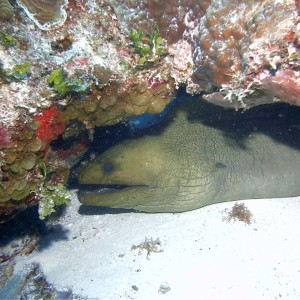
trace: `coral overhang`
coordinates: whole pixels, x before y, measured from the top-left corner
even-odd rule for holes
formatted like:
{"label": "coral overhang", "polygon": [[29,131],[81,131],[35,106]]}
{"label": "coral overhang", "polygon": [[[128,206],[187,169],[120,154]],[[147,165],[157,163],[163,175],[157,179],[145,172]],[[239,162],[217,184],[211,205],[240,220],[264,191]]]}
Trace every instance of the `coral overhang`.
{"label": "coral overhang", "polygon": [[[197,28],[193,30],[193,47],[194,73],[197,77],[196,81],[205,92],[209,93],[213,90],[219,89],[220,93],[215,93],[204,97],[209,101],[225,106],[243,107],[245,108],[264,103],[271,103],[275,101],[284,101],[296,105],[300,105],[300,98],[295,96],[295,91],[299,89],[299,62],[300,30],[299,17],[297,9],[298,1],[230,1],[222,0],[220,1],[212,1],[205,14],[200,20]],[[282,88],[286,84],[294,90],[290,92],[288,87]]]}
{"label": "coral overhang", "polygon": [[[300,51],[299,1],[270,0],[240,1],[234,0],[190,1],[178,0],[172,5],[160,1],[161,9],[157,9],[158,1],[125,1],[59,0],[18,0],[17,2],[24,10],[6,0],[2,0],[0,16],[0,123],[0,215],[6,215],[39,201],[46,183],[55,184],[65,183],[68,177],[71,159],[65,157],[66,152],[72,159],[85,151],[81,147],[79,153],[76,144],[87,146],[85,136],[91,136],[94,127],[113,124],[139,114],[161,112],[176,93],[178,86],[185,86],[188,93],[202,93],[205,100],[224,106],[248,108],[259,104],[283,101],[300,106]],[[145,33],[140,41],[143,46],[152,45],[147,56],[140,53],[129,35],[132,30]],[[51,150],[51,144],[58,137],[72,145],[69,149]],[[165,48],[158,52],[152,51],[157,45]],[[46,177],[43,169],[52,171]],[[156,46],[150,38],[155,36]]]}

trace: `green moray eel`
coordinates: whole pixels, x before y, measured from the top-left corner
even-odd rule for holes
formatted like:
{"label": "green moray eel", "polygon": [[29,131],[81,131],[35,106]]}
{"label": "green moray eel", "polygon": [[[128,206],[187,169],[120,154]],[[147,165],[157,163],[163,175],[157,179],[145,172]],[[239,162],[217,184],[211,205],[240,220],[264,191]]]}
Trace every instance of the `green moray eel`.
{"label": "green moray eel", "polygon": [[[82,169],[78,175],[78,180],[81,185],[88,184],[98,185],[102,188],[97,191],[79,192],[79,201],[85,205],[102,206],[116,208],[134,209],[146,212],[182,212],[196,209],[208,205],[221,202],[246,199],[284,197],[300,195],[300,158],[299,125],[292,126],[288,124],[283,130],[279,122],[283,114],[275,110],[274,117],[258,110],[252,112],[252,117],[248,117],[248,112],[234,112],[215,107],[196,99],[188,101],[180,105],[170,112],[163,128],[155,134],[149,134],[134,140],[127,140],[109,149]],[[113,189],[121,185],[123,189]]]}

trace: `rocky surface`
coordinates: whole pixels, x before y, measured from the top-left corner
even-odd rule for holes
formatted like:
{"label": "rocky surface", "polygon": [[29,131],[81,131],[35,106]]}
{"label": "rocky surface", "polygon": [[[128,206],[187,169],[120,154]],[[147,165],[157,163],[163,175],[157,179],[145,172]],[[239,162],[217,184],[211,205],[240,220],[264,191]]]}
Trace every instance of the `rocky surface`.
{"label": "rocky surface", "polygon": [[184,86],[189,94],[202,93],[204,99],[219,105],[237,108],[248,108],[259,104],[283,101],[299,106],[299,33],[299,5],[297,1],[246,1],[192,1],[178,0],[176,5],[170,6],[157,1],[126,1],[121,4],[116,1],[68,0],[44,1],[30,0],[0,0],[0,86],[0,214],[3,221],[28,206],[40,203],[42,217],[53,211],[54,205],[68,202],[64,185],[68,179],[70,167],[74,165],[86,150],[92,138],[94,127],[114,124],[144,113],[160,113],[174,96],[178,87]]}
{"label": "rocky surface", "polygon": [[218,92],[206,95],[205,99],[219,105],[248,108],[255,105],[277,101],[284,101],[296,105],[300,105],[298,94],[300,90],[299,71],[299,60],[300,32],[299,17],[296,6],[296,1],[251,1],[223,1],[212,1],[205,14],[200,20],[199,24],[193,32],[194,47],[193,51],[194,69],[197,80],[204,91],[209,92],[218,88]]}
{"label": "rocky surface", "polygon": [[[154,48],[163,42],[157,30],[153,29],[152,37],[145,41],[145,45],[149,50],[141,66],[138,62],[141,56],[131,42],[130,38],[119,29],[116,15],[112,7],[104,2],[82,1],[69,1],[66,10],[68,16],[67,20],[59,26],[46,31],[37,20],[33,23],[31,10],[25,11],[14,4],[8,7],[14,12],[13,22],[7,22],[6,18],[1,18],[0,75],[1,85],[0,100],[1,136],[0,149],[1,161],[0,214],[6,219],[5,215],[10,215],[27,206],[44,200],[50,205],[44,205],[49,211],[57,203],[59,191],[56,187],[59,183],[64,184],[68,178],[69,170],[76,158],[83,153],[88,143],[86,136],[92,137],[93,127],[113,124],[132,116],[148,112],[153,113],[162,111],[175,93],[174,79],[170,77],[170,64],[162,66],[160,54],[153,52]],[[55,150],[48,146],[61,135],[64,145]],[[22,8],[28,2],[22,0]]]}

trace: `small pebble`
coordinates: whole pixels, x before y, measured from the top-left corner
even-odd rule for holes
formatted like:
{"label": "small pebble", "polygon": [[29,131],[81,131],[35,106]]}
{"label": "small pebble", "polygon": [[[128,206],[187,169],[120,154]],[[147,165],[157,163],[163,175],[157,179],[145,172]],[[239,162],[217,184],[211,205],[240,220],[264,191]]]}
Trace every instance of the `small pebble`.
{"label": "small pebble", "polygon": [[168,283],[167,282],[163,282],[160,286],[158,292],[160,294],[164,294],[170,291],[171,289]]}

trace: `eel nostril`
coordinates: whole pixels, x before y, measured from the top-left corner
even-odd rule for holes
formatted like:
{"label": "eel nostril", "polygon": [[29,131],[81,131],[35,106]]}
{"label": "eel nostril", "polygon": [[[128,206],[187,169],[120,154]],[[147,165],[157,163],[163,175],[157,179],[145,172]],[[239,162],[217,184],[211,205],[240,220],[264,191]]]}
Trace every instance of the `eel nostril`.
{"label": "eel nostril", "polygon": [[103,166],[103,171],[106,173],[110,173],[114,170],[114,166],[113,163],[105,163]]}

